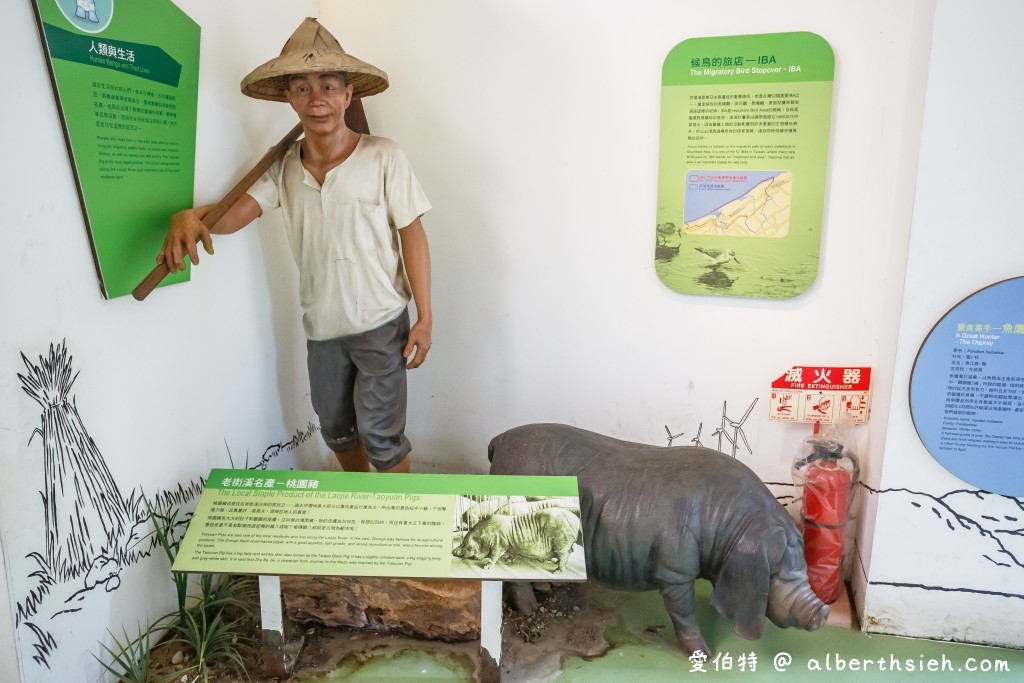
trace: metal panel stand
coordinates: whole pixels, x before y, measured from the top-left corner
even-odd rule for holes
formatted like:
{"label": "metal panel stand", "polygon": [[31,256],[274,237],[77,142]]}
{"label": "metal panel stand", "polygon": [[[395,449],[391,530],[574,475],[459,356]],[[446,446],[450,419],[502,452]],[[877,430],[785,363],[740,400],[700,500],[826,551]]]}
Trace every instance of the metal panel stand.
{"label": "metal panel stand", "polygon": [[502,581],[481,581],[480,651],[480,660],[479,679],[480,683],[497,683],[501,678],[500,660],[502,644]]}
{"label": "metal panel stand", "polygon": [[282,601],[279,576],[259,576],[259,588],[262,629],[261,633],[263,673],[271,677],[286,678],[294,667],[304,641],[304,636],[300,635],[296,640],[286,645],[284,641]]}

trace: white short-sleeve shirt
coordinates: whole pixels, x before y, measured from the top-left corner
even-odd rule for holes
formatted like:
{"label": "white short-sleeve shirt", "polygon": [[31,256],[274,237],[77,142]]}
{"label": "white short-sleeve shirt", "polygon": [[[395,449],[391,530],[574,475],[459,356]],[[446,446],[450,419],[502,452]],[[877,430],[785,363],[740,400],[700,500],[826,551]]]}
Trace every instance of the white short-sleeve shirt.
{"label": "white short-sleeve shirt", "polygon": [[300,273],[300,296],[305,334],[311,340],[326,340],[372,330],[395,318],[410,301],[410,288],[400,256],[398,230],[409,225],[431,207],[401,149],[389,139],[362,134],[352,154],[343,163],[327,172],[322,188],[301,163],[299,140],[248,191],[264,212],[281,207],[290,245]]}

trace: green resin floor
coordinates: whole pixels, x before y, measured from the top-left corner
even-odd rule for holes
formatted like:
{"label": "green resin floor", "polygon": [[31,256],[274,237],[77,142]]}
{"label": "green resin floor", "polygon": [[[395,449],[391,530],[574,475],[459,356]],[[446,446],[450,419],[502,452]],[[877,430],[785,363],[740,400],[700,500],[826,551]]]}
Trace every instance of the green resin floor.
{"label": "green resin floor", "polygon": [[[832,681],[1024,681],[1024,651],[878,635],[831,626],[812,632],[778,628],[767,621],[762,639],[753,642],[741,638],[708,605],[710,585],[698,583],[699,618],[705,638],[717,652],[699,667],[677,648],[672,628],[658,593],[617,593],[587,584],[586,597],[602,604],[612,615],[603,633],[610,646],[605,654],[593,658],[565,657],[560,666],[553,657],[547,673],[516,676],[516,671],[504,671],[502,681],[556,681],[584,683],[631,680],[641,677],[644,683],[690,680],[815,682]],[[472,655],[475,644],[449,645],[400,639],[355,658],[350,656],[336,662],[332,672],[296,676],[293,683],[441,681],[472,681],[475,663]],[[583,619],[566,616],[563,626],[567,634],[586,627]],[[533,643],[515,643],[518,648],[538,647]]]}

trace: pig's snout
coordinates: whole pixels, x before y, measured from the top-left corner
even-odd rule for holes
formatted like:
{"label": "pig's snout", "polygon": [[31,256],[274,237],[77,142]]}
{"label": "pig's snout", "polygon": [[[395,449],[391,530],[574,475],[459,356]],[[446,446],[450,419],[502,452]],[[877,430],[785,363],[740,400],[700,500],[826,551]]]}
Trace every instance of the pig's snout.
{"label": "pig's snout", "polygon": [[806,581],[787,584],[774,581],[768,605],[768,616],[779,627],[797,627],[811,631],[819,629],[826,621],[830,613],[830,607],[820,600]]}
{"label": "pig's snout", "polygon": [[820,600],[809,585],[804,585],[796,592],[791,610],[791,617],[794,626],[811,631],[817,630],[824,625],[830,613],[830,607]]}
{"label": "pig's snout", "polygon": [[824,603],[820,603],[817,607],[813,609],[809,619],[805,627],[808,631],[813,631],[818,629],[825,624],[830,614],[830,606]]}

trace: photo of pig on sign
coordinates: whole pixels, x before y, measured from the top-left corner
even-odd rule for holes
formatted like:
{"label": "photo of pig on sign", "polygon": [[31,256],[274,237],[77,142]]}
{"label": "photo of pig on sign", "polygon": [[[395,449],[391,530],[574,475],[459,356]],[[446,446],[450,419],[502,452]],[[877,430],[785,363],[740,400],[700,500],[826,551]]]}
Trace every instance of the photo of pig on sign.
{"label": "photo of pig on sign", "polygon": [[466,578],[533,580],[555,579],[561,581],[586,580],[586,566],[582,543],[579,497],[551,496],[536,497],[491,495],[487,496],[461,496],[457,499],[453,524],[451,577]]}

